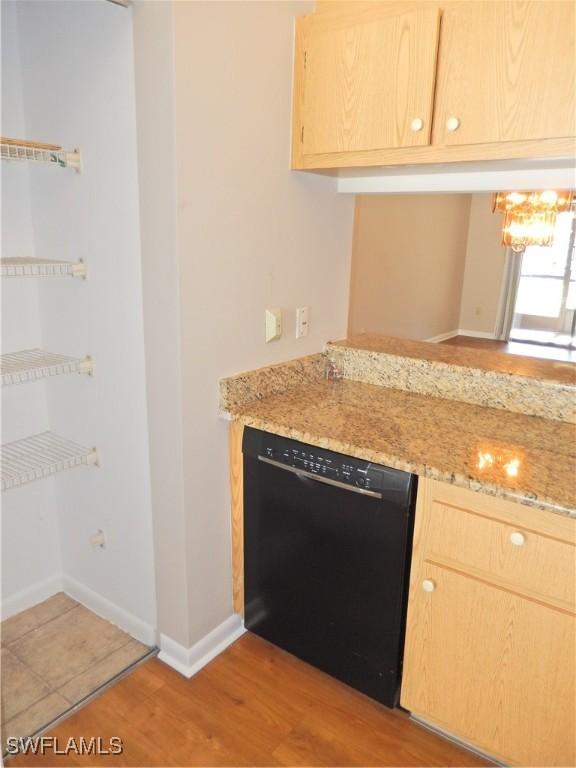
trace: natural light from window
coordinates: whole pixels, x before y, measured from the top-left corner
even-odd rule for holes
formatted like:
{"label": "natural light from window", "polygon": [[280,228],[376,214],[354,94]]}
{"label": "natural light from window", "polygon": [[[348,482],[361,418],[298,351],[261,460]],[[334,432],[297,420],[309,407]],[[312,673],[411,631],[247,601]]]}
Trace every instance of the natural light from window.
{"label": "natural light from window", "polygon": [[563,310],[574,310],[576,306],[576,266],[573,253],[569,271],[566,267],[569,255],[572,224],[574,211],[558,214],[555,230],[554,244],[550,247],[532,246],[527,247],[522,257],[521,273],[515,309],[516,314],[553,318],[558,318]]}

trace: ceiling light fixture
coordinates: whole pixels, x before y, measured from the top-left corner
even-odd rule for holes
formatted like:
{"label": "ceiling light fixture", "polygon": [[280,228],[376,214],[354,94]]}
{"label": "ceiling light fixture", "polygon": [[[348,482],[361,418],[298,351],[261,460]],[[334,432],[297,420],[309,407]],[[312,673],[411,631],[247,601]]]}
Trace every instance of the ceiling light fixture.
{"label": "ceiling light fixture", "polygon": [[496,192],[493,197],[493,212],[504,212],[504,220],[502,238],[502,244],[509,247],[514,251],[522,251],[528,246],[534,245],[543,246],[549,246],[553,244],[556,219],[558,213],[569,210],[572,204],[574,195],[573,190],[544,190],[540,191],[526,191]]}

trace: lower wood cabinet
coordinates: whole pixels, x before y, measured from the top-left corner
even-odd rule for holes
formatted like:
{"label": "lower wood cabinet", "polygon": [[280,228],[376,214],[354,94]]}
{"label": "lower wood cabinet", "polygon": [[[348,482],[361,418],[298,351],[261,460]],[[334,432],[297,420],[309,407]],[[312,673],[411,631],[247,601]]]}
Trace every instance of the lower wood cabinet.
{"label": "lower wood cabinet", "polygon": [[572,766],[576,764],[576,640],[575,599],[576,579],[575,542],[576,520],[421,478],[419,488],[405,650],[401,704],[425,720],[508,763],[536,766]]}

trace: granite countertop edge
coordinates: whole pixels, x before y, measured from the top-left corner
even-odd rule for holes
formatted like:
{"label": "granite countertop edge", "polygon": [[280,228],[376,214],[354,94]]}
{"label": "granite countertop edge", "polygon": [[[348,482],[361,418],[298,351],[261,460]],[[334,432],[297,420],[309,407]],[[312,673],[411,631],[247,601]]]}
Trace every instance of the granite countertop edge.
{"label": "granite countertop edge", "polygon": [[416,462],[400,456],[365,447],[333,437],[328,434],[316,434],[298,429],[274,420],[267,420],[249,413],[250,403],[246,403],[238,410],[221,411],[221,416],[232,421],[237,421],[246,426],[306,443],[415,474],[420,477],[436,480],[527,506],[576,519],[576,507],[566,507],[551,499],[537,496],[533,492],[507,488],[497,484],[481,481],[458,472],[447,472],[430,465]]}

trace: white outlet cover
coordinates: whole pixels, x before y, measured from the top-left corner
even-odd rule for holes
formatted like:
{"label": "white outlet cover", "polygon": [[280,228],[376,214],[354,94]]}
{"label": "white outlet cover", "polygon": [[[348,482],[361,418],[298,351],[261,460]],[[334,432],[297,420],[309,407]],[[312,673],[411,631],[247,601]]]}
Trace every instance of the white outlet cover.
{"label": "white outlet cover", "polygon": [[265,318],[265,337],[266,343],[279,339],[282,335],[282,314],[280,308],[271,308],[266,309]]}

